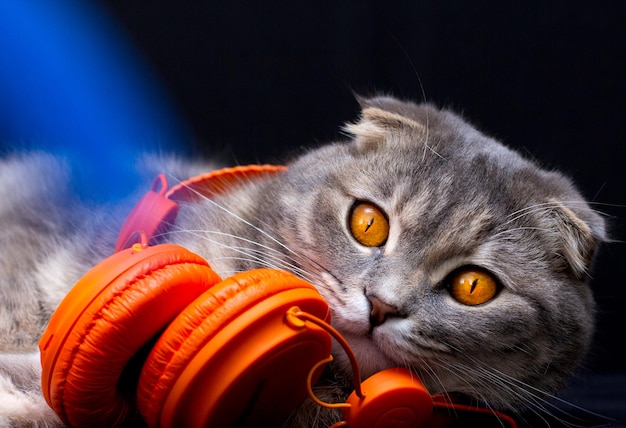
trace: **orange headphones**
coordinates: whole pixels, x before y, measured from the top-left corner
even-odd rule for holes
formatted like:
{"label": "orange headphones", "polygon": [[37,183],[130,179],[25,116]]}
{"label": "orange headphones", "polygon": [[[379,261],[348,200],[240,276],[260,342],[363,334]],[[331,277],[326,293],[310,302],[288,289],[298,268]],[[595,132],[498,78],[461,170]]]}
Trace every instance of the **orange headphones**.
{"label": "orange headphones", "polygon": [[[54,313],[39,343],[42,365],[42,388],[45,399],[65,423],[72,426],[110,426],[144,421],[151,427],[191,427],[278,426],[308,394],[321,407],[343,407],[343,420],[333,426],[366,427],[442,427],[450,420],[432,411],[451,407],[457,415],[466,411],[489,413],[483,409],[454,404],[440,397],[431,397],[418,378],[407,369],[386,369],[361,382],[357,362],[347,343],[329,323],[329,307],[312,285],[282,270],[260,269],[240,273],[222,280],[201,257],[179,246],[171,244],[149,245],[149,238],[175,219],[179,201],[220,193],[238,180],[283,171],[284,167],[265,165],[225,169],[191,179],[168,190],[165,178],[159,175],[152,188],[133,209],[120,233],[115,253],[88,272],[71,290]],[[332,337],[342,345],[351,360],[355,378],[355,390],[345,403],[324,403],[313,394],[312,387],[331,357]],[[515,422],[506,415],[496,415],[508,425],[515,428]]]}

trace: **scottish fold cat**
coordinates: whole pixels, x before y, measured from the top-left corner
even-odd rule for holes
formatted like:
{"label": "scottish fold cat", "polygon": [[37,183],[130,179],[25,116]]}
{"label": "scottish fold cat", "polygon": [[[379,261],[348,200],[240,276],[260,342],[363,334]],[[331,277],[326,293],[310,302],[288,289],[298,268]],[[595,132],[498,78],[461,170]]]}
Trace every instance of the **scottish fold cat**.
{"label": "scottish fold cat", "polygon": [[[475,401],[516,414],[524,410],[544,412],[544,402],[562,386],[582,363],[594,330],[594,304],[588,276],[598,247],[606,239],[604,222],[565,175],[543,168],[483,134],[451,111],[382,96],[362,100],[361,117],[343,128],[348,139],[320,146],[292,159],[286,172],[239,184],[225,194],[182,206],[177,222],[159,241],[178,243],[206,258],[221,277],[260,266],[288,270],[314,284],[331,307],[333,324],[345,337],[358,357],[363,378],[388,367],[407,367],[420,377],[430,392]],[[129,188],[128,202],[107,206],[87,206],[71,194],[71,168],[50,154],[12,154],[0,162],[0,426],[60,426],[60,422],[41,397],[37,342],[51,314],[72,285],[95,264],[112,253],[117,233],[136,196]],[[344,353],[339,349],[314,390],[320,398],[330,402],[343,400],[352,387],[350,367]],[[200,162],[146,157],[141,168],[181,180],[214,167]],[[285,425],[297,427],[326,427],[340,419],[336,411],[321,409],[307,401],[290,416]]]}

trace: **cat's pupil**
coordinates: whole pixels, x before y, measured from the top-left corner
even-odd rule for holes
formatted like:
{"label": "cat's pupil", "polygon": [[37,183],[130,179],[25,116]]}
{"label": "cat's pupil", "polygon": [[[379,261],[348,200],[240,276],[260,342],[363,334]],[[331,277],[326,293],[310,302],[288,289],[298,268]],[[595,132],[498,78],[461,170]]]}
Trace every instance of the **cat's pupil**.
{"label": "cat's pupil", "polygon": [[478,284],[478,279],[475,279],[472,283],[471,289],[470,290],[470,294],[474,292],[475,289]]}

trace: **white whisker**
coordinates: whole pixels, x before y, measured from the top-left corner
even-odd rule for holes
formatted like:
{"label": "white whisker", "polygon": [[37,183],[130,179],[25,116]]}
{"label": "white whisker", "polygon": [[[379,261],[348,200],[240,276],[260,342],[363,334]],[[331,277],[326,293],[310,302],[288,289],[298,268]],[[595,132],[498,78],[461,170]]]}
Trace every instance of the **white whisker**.
{"label": "white whisker", "polygon": [[[573,421],[577,420],[581,423],[589,422],[571,412],[575,410],[592,417],[608,420],[606,417],[585,409],[527,383],[521,381],[495,368],[488,366],[457,348],[449,346],[469,360],[472,364],[461,364],[457,362],[439,361],[439,364],[450,372],[457,375],[461,381],[468,377],[474,379],[481,379],[484,383],[481,388],[487,388],[492,384],[496,387],[492,390],[496,392],[506,389],[520,400],[529,411],[545,422],[545,426],[549,428],[550,424],[546,416],[550,416],[566,426],[574,427],[583,425],[577,425]],[[556,405],[561,403],[565,408]],[[489,400],[484,400],[486,404]]]}
{"label": "white whisker", "polygon": [[[267,267],[280,269],[288,271],[315,285],[319,285],[319,278],[301,267],[297,259],[273,248],[240,236],[217,231],[178,229],[167,233],[187,233],[213,244],[247,256],[246,258],[238,258],[238,260],[246,261]],[[250,244],[250,246],[233,246],[212,238],[208,235],[213,235],[220,236],[237,240]],[[221,257],[220,260],[226,260],[226,257]],[[254,246],[259,247],[255,250]],[[292,252],[295,256],[297,253]],[[236,259],[232,257],[229,259]]]}
{"label": "white whisker", "polygon": [[250,227],[254,230],[258,232],[266,237],[287,251],[295,254],[295,252],[289,248],[276,238],[264,230],[256,226],[249,221],[240,216],[212,199],[205,196],[198,192],[194,189],[190,189],[195,193],[203,200],[209,203],[219,209],[225,212],[242,223]]}

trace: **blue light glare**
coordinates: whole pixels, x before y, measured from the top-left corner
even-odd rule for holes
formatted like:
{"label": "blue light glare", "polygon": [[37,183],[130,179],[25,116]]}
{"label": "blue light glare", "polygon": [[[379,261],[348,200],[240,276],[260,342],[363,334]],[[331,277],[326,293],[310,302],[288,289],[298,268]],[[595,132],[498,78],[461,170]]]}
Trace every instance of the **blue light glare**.
{"label": "blue light glare", "polygon": [[133,168],[137,155],[144,150],[170,150],[187,139],[188,132],[159,89],[154,77],[129,47],[106,14],[92,1],[1,0],[0,5],[0,137],[1,143],[28,149],[43,149],[63,154],[71,160],[79,178],[77,189],[82,196],[92,199],[110,199],[126,195],[135,187],[137,178]]}

